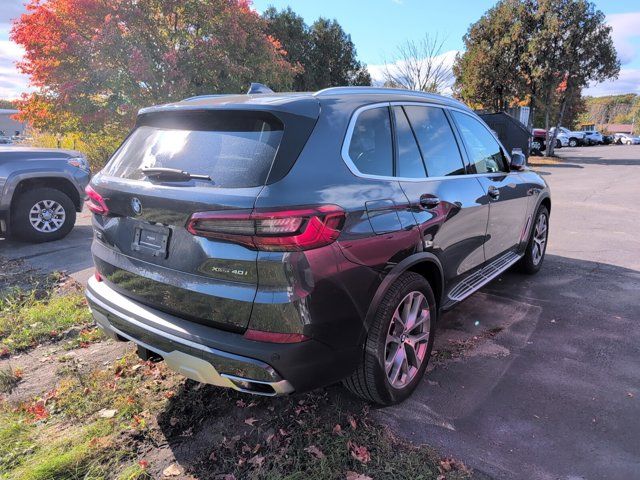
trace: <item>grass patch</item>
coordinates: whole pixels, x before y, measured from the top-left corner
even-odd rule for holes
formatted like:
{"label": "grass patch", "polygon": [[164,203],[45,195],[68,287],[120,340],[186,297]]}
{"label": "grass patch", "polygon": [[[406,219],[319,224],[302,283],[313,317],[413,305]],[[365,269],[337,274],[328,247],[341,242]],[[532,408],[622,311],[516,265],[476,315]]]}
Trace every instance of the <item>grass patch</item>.
{"label": "grass patch", "polygon": [[396,438],[372,419],[367,406],[353,399],[337,387],[308,394],[277,398],[254,397],[185,380],[161,364],[143,363],[130,353],[107,368],[86,373],[70,369],[51,392],[20,405],[0,404],[0,479],[99,479],[136,480],[159,478],[170,464],[182,474],[204,479],[233,474],[237,479],[342,479],[346,478],[405,479],[464,479],[470,476],[464,466],[425,447],[415,447]]}
{"label": "grass patch", "polygon": [[76,326],[81,326],[89,324],[91,317],[83,294],[78,287],[62,289],[59,284],[61,276],[53,275],[36,284],[30,289],[11,289],[0,296],[0,356],[5,356],[31,348],[42,342],[59,339],[66,329]]}
{"label": "grass patch", "polygon": [[133,354],[117,361],[115,367],[85,374],[73,371],[63,378],[55,388],[43,396],[16,406],[5,402],[0,404],[0,478],[21,480],[70,479],[102,479],[119,478],[132,480],[149,478],[144,467],[136,462],[133,437],[144,438],[148,422],[149,408],[155,409],[167,399],[161,394],[171,383],[157,383],[161,376],[154,365],[142,365]]}

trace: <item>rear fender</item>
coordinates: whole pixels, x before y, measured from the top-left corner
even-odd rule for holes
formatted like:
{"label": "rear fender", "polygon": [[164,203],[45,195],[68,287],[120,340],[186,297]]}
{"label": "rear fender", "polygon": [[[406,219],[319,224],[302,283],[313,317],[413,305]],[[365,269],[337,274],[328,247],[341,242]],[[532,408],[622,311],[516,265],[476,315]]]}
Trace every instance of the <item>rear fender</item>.
{"label": "rear fender", "polygon": [[[443,268],[439,259],[433,253],[427,252],[419,252],[407,257],[393,267],[386,275],[377,290],[371,302],[365,318],[365,326],[360,339],[360,345],[364,342],[371,326],[375,318],[376,313],[385,294],[389,288],[397,279],[402,274],[418,264],[426,262],[434,264],[439,272],[440,290],[440,298],[436,298],[438,306],[442,304],[442,294],[445,290]],[[434,288],[434,296],[438,289]]]}

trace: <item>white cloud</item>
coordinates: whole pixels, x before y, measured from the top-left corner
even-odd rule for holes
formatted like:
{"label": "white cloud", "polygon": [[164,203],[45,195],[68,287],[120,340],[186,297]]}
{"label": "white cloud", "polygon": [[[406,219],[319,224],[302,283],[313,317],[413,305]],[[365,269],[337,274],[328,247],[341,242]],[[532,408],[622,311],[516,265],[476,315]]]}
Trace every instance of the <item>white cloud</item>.
{"label": "white cloud", "polygon": [[639,54],[637,46],[633,42],[633,38],[640,38],[640,11],[634,12],[615,14],[611,14],[607,16],[607,22],[612,28],[612,37],[620,60],[623,65],[632,62]]}
{"label": "white cloud", "polygon": [[600,96],[631,93],[640,94],[640,68],[622,68],[618,79],[597,84],[593,84],[582,91],[583,95],[596,96]]}
{"label": "white cloud", "polygon": [[[19,45],[9,40],[2,39],[0,42],[0,99],[14,99],[19,97],[22,93],[30,90],[28,77],[22,74],[17,70],[16,63],[23,58],[24,51]],[[0,28],[0,38],[8,38],[8,28]]]}
{"label": "white cloud", "polygon": [[618,79],[604,82],[600,84],[592,84],[587,88],[583,90],[583,95],[598,96],[632,93],[640,94],[640,70],[637,66],[640,55],[638,44],[640,40],[640,12],[633,12],[607,15],[607,22],[612,28],[612,38],[622,66]]}

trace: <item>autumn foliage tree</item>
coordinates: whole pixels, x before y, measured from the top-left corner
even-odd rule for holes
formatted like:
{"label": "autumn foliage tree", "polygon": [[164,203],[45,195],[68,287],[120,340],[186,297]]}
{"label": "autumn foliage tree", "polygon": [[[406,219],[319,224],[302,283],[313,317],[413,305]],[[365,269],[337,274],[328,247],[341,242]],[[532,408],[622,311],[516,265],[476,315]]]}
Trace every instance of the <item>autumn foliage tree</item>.
{"label": "autumn foliage tree", "polygon": [[[501,0],[480,19],[470,27],[464,38],[466,51],[457,58],[454,70],[458,94],[466,101],[500,110],[515,104],[530,104],[533,114],[539,107],[542,111],[546,129],[562,124],[566,114],[579,107],[570,103],[579,102],[581,89],[593,82],[598,82],[617,77],[620,66],[611,36],[611,27],[605,23],[605,16],[589,0]],[[547,155],[552,155],[556,139],[548,139]]]}
{"label": "autumn foliage tree", "polygon": [[129,129],[139,107],[178,100],[195,94],[244,92],[251,81],[264,82],[276,88],[289,88],[297,69],[289,63],[279,41],[265,33],[265,22],[246,0],[29,0],[26,12],[12,25],[11,38],[25,49],[25,56],[18,66],[38,90],[19,101],[23,116],[37,127],[63,131],[70,130],[95,131],[111,127],[123,130]]}

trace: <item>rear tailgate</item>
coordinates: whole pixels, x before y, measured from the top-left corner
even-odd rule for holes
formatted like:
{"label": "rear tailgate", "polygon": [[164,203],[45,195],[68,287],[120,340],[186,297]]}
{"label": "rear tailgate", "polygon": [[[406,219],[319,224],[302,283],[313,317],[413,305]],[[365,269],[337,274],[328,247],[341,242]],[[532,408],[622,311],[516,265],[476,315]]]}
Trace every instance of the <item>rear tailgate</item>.
{"label": "rear tailgate", "polygon": [[[247,325],[257,287],[256,265],[257,253],[240,245],[216,241],[192,235],[184,228],[192,212],[211,210],[250,210],[261,187],[210,191],[206,188],[189,188],[189,196],[194,200],[184,201],[185,189],[161,188],[145,189],[130,183],[116,183],[110,178],[109,189],[98,184],[95,189],[100,191],[110,208],[110,216],[95,216],[96,241],[93,246],[94,259],[98,270],[114,289],[141,302],[168,312],[210,325],[232,329],[243,329]],[[132,213],[131,202],[139,203],[142,212],[137,216]]]}
{"label": "rear tailgate", "polygon": [[[243,331],[247,326],[258,284],[257,271],[257,251],[240,244],[193,235],[186,228],[191,214],[208,211],[242,213],[252,212],[257,197],[283,153],[297,157],[298,152],[287,140],[284,122],[268,112],[223,111],[163,113],[145,116],[100,174],[95,177],[91,186],[109,211],[106,215],[94,214],[95,239],[92,249],[97,269],[110,286],[120,293],[152,307],[204,324],[233,331]],[[211,179],[169,180],[145,175],[144,168],[159,168],[182,169],[192,174],[209,175]],[[311,119],[307,134],[312,130],[315,119]],[[280,163],[292,163],[289,157]]]}

